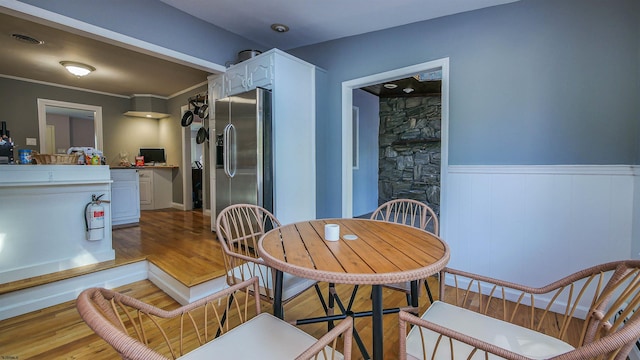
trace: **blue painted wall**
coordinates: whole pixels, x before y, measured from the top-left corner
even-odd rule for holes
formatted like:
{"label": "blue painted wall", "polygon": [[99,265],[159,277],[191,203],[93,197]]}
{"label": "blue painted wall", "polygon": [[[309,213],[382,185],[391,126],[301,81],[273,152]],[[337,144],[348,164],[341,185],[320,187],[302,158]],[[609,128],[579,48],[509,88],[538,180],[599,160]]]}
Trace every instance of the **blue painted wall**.
{"label": "blue painted wall", "polygon": [[47,0],[19,0],[22,2],[119,33],[173,50],[222,65],[229,61],[235,60],[238,52],[246,49],[269,50],[248,39],[232,33],[178,10],[157,0],[120,0],[98,1],[76,0],[53,1]]}
{"label": "blue painted wall", "polygon": [[[450,57],[450,128],[449,163],[457,165],[486,164],[637,164],[640,158],[638,122],[640,118],[640,43],[639,38],[640,0],[524,0],[517,2],[295,49],[290,53],[329,70],[329,138],[318,140],[318,151],[327,151],[327,161],[319,165],[319,174],[340,174],[341,82],[445,57]],[[319,216],[341,216],[341,182],[340,178],[324,177],[332,192],[317,197],[326,200],[319,207]]]}
{"label": "blue painted wall", "polygon": [[379,144],[378,140],[379,134],[379,98],[376,96],[359,89],[353,90],[353,106],[359,107],[359,142],[358,146],[359,158],[359,168],[353,171],[353,215],[358,216],[372,212],[378,207],[378,174]]}

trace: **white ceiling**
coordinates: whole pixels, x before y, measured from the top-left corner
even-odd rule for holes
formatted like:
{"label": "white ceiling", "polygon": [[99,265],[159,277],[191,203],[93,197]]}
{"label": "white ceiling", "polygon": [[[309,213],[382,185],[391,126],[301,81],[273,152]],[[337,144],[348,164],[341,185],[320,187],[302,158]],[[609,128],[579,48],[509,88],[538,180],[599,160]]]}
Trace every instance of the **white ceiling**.
{"label": "white ceiling", "polygon": [[[383,29],[487,7],[514,2],[519,0],[324,0],[320,1],[302,0],[159,0],[169,5],[208,22],[262,44],[267,48],[277,47],[284,50]],[[289,25],[290,31],[286,33],[276,33],[269,28],[274,23]]]}
{"label": "white ceiling", "polygon": [[[81,36],[64,30],[59,26],[52,27],[44,20],[34,22],[0,10],[0,74],[125,96],[136,94],[149,94],[168,97],[206,82],[207,72],[119,47],[115,45]],[[265,49],[276,47],[283,50],[457,13],[513,2],[518,0],[287,0],[159,0],[185,12],[264,45]],[[65,72],[60,64],[62,60],[79,61],[93,66],[98,70],[83,78],[77,78]],[[28,45],[12,39],[12,33],[28,35],[44,41],[44,45]],[[276,33],[269,28],[273,22],[287,24],[291,30],[286,33]]]}

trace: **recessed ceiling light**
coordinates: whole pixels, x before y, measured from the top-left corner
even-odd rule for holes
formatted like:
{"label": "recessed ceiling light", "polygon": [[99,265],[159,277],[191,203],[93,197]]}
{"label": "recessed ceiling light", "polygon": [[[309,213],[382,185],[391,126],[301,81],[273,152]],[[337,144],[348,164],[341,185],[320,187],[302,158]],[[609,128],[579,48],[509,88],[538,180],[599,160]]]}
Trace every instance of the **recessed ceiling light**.
{"label": "recessed ceiling light", "polygon": [[30,36],[22,34],[15,33],[11,35],[15,40],[29,44],[35,45],[39,45],[44,44],[44,41],[39,40]]}
{"label": "recessed ceiling light", "polygon": [[279,33],[284,33],[289,31],[289,27],[283,24],[280,24],[276,23],[271,25],[271,29]]}
{"label": "recessed ceiling light", "polygon": [[60,64],[66,68],[70,73],[76,76],[81,77],[85,76],[92,72],[96,70],[94,67],[82,63],[69,61],[61,61]]}
{"label": "recessed ceiling light", "polygon": [[396,84],[388,83],[386,84],[383,85],[383,86],[388,89],[394,89],[398,87]]}
{"label": "recessed ceiling light", "polygon": [[414,89],[409,87],[405,88],[404,87],[403,91],[408,94],[414,91]]}

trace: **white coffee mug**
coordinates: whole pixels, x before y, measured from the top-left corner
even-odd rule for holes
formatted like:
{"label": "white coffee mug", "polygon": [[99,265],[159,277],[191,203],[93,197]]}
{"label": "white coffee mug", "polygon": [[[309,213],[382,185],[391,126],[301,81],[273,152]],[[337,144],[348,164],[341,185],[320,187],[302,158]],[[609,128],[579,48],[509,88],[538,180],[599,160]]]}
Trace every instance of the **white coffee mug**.
{"label": "white coffee mug", "polygon": [[326,224],[324,230],[325,232],[324,237],[325,235],[325,240],[330,241],[338,241],[340,237],[340,229],[339,225],[335,224]]}

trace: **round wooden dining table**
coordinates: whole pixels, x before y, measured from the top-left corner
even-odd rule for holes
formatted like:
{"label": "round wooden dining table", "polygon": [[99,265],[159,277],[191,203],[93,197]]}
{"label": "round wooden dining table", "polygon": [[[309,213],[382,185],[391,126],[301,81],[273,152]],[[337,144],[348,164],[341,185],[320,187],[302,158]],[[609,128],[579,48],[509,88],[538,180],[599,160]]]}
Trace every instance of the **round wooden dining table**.
{"label": "round wooden dining table", "polygon": [[[448,245],[436,235],[414,227],[390,222],[362,219],[322,219],[306,221],[285,225],[272,230],[263,235],[258,244],[258,250],[265,263],[276,270],[276,279],[274,289],[274,315],[283,318],[281,299],[282,287],[282,272],[309,279],[331,283],[362,285],[372,285],[372,305],[373,359],[382,359],[383,353],[382,317],[383,313],[381,285],[413,281],[412,289],[417,290],[417,281],[428,277],[440,271],[448,263],[450,255]],[[340,228],[338,241],[326,241],[324,234],[326,224],[337,224]],[[417,303],[417,296],[413,293],[412,300]]]}

